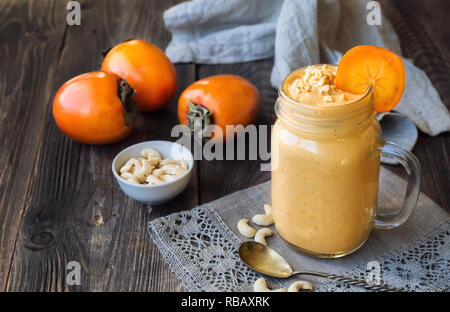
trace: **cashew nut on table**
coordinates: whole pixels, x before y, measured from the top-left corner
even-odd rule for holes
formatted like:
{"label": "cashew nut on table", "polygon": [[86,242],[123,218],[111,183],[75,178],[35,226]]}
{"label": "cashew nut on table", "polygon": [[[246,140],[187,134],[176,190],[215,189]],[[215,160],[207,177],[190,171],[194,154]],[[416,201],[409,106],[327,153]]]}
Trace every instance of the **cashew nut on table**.
{"label": "cashew nut on table", "polygon": [[256,232],[254,240],[257,242],[267,246],[267,243],[265,238],[269,236],[272,236],[273,233],[271,229],[267,228],[263,228],[261,229],[260,229]]}
{"label": "cashew nut on table", "polygon": [[309,282],[305,281],[296,281],[289,286],[287,291],[290,292],[298,292],[301,290],[309,290],[313,291],[314,290],[314,286]]}
{"label": "cashew nut on table", "polygon": [[244,236],[248,238],[252,238],[255,236],[256,230],[248,224],[248,219],[242,219],[238,222],[237,227],[239,232]]}
{"label": "cashew nut on table", "polygon": [[264,206],[265,214],[258,214],[254,216],[253,215],[252,222],[260,226],[269,226],[273,224],[274,222],[273,216],[271,210],[271,205],[265,204]]}
{"label": "cashew nut on table", "polygon": [[[254,282],[253,288],[255,292],[286,292],[286,289],[283,288],[272,290],[269,288],[265,279],[266,278],[260,278]],[[288,288],[287,292],[298,292],[301,290],[314,290],[314,286],[310,283],[306,281],[297,281],[292,283]]]}
{"label": "cashew nut on table", "polygon": [[254,282],[253,288],[255,292],[286,292],[286,289],[283,288],[272,290],[269,288],[265,279],[266,278],[260,278]]}

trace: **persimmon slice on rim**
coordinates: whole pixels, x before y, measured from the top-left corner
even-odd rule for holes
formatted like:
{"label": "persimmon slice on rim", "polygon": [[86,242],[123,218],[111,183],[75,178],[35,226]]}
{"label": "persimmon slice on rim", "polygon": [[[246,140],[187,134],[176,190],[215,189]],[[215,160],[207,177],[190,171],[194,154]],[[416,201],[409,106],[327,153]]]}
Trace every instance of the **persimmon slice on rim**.
{"label": "persimmon slice on rim", "polygon": [[403,93],[405,85],[405,70],[403,62],[401,58],[393,52],[383,48],[365,45],[361,45],[351,49],[344,55],[339,63],[336,75],[336,87],[344,91],[356,94],[364,94],[372,84],[373,88],[374,104],[375,111],[380,112],[387,112],[393,109],[399,101]]}

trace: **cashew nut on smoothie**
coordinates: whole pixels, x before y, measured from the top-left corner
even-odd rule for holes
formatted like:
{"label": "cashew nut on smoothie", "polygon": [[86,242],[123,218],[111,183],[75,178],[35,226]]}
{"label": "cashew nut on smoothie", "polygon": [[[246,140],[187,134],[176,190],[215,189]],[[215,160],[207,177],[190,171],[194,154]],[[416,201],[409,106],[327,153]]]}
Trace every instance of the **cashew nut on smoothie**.
{"label": "cashew nut on smoothie", "polygon": [[286,77],[279,91],[280,95],[275,108],[278,117],[272,132],[272,208],[276,228],[281,237],[299,250],[318,256],[329,257],[338,257],[354,251],[365,242],[371,230],[374,221],[377,202],[380,161],[379,145],[380,129],[373,108],[372,91],[371,87],[365,94],[357,95],[337,89],[335,82],[337,67],[332,65],[313,65],[296,70]]}

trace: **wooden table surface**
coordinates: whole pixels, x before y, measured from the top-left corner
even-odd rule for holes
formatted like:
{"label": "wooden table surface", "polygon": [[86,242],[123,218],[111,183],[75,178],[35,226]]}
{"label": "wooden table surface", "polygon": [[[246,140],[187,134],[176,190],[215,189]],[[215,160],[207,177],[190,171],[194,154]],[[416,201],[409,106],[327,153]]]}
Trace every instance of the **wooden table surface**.
{"label": "wooden table surface", "polygon": [[[271,173],[259,171],[259,161],[197,161],[189,187],[177,199],[151,210],[123,195],[112,176],[110,165],[115,154],[125,147],[144,140],[169,139],[171,127],[177,124],[177,98],[182,90],[196,80],[210,75],[228,73],[240,75],[252,81],[260,90],[262,97],[262,108],[257,124],[272,124],[275,118],[273,108],[277,93],[269,83],[273,60],[226,65],[176,64],[179,83],[177,94],[167,107],[158,112],[139,115],[136,128],[128,138],[118,143],[105,146],[90,146],[77,143],[64,136],[55,125],[51,112],[53,96],[61,84],[76,75],[98,69],[102,59],[101,52],[114,45],[129,38],[142,38],[164,48],[170,40],[170,33],[163,27],[162,12],[179,1],[165,0],[137,1],[82,1],[82,26],[68,26],[66,22],[66,0],[50,1],[0,0],[0,140],[3,151],[0,155],[0,290],[13,291],[172,291],[183,290],[181,284],[171,272],[147,233],[147,221],[174,212],[191,208],[230,193],[268,180]],[[403,52],[427,73],[446,105],[450,107],[450,30],[448,23],[450,0],[397,0],[382,2],[382,7],[393,23],[401,39]],[[421,133],[414,151],[423,166],[422,191],[448,211],[450,202],[449,182],[449,133],[432,138]],[[66,285],[66,264],[73,260],[81,262],[81,286]],[[101,215],[105,223],[97,226],[95,220]]]}

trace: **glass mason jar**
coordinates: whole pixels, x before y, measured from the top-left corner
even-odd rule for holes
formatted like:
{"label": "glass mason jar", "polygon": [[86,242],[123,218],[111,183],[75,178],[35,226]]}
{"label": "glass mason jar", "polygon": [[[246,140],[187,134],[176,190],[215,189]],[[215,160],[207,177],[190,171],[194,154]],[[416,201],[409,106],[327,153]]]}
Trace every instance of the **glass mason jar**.
{"label": "glass mason jar", "polygon": [[[421,167],[414,155],[395,144],[384,142],[381,138],[381,130],[374,111],[372,87],[358,100],[344,105],[332,106],[317,106],[300,103],[289,97],[284,89],[285,82],[295,71],[286,77],[281,85],[275,107],[277,118],[272,131],[272,206],[276,228],[281,237],[296,249],[314,256],[326,258],[336,258],[352,253],[364,244],[373,228],[384,229],[395,228],[406,221],[415,208],[420,188]],[[408,184],[404,203],[402,208],[394,214],[384,215],[377,214],[377,205],[380,163],[380,154],[396,160],[405,168],[408,175]]]}

